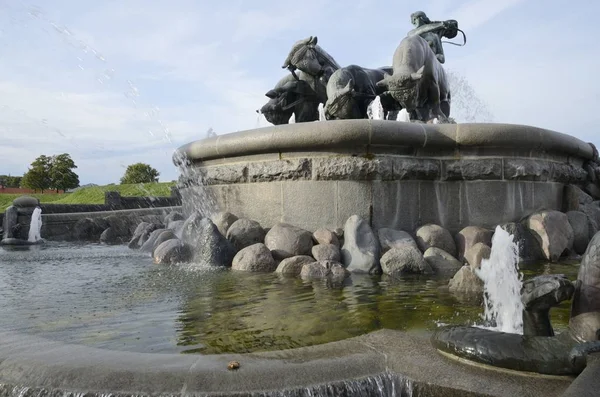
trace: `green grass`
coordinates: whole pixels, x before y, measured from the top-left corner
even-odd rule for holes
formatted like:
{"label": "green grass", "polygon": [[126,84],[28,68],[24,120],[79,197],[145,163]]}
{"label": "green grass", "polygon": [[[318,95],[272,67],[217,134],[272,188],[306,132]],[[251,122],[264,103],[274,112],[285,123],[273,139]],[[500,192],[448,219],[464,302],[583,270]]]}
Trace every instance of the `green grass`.
{"label": "green grass", "polygon": [[[117,185],[113,184],[109,185],[89,187],[80,189],[73,193],[63,194],[28,194],[31,196],[39,198],[41,203],[74,204],[104,204],[104,195],[106,191],[118,191],[123,196],[170,196],[170,188],[175,185],[175,182],[161,182],[159,183],[137,184]],[[13,200],[22,195],[18,194],[0,194],[0,213],[5,211],[5,209],[11,205]]]}

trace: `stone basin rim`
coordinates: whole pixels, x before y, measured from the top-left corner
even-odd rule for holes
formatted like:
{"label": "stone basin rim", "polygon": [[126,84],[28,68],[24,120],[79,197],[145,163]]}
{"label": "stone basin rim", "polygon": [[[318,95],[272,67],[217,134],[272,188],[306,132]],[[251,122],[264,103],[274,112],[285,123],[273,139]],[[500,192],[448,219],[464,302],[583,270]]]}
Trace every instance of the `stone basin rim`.
{"label": "stone basin rim", "polygon": [[[242,354],[196,355],[123,352],[53,341],[35,336],[0,330],[0,390],[27,387],[32,391],[39,390],[66,392],[84,392],[94,395],[109,393],[120,395],[156,395],[160,394],[187,395],[198,393],[205,395],[247,395],[244,393],[297,390],[309,387],[384,377],[394,382],[407,382],[415,387],[445,395],[461,395],[465,390],[488,395],[488,389],[496,392],[489,395],[512,395],[523,388],[535,391],[537,386],[554,396],[568,388],[571,381],[566,379],[551,380],[505,374],[464,365],[442,358],[423,336],[394,330],[383,329],[352,338],[325,344],[287,350]],[[225,368],[230,360],[238,360],[241,365],[240,370],[230,371]],[[527,379],[526,386],[515,384],[515,379]]]}
{"label": "stone basin rim", "polygon": [[353,149],[369,153],[372,147],[396,146],[400,147],[457,149],[463,147],[486,147],[515,148],[562,154],[589,160],[594,159],[594,152],[591,145],[567,134],[526,125],[494,123],[434,124],[425,124],[380,120],[370,120],[362,119],[290,124],[253,129],[220,135],[191,142],[178,148],[173,155],[173,161],[177,166],[184,158],[192,162],[199,162],[216,159],[268,153],[333,151],[337,149]]}

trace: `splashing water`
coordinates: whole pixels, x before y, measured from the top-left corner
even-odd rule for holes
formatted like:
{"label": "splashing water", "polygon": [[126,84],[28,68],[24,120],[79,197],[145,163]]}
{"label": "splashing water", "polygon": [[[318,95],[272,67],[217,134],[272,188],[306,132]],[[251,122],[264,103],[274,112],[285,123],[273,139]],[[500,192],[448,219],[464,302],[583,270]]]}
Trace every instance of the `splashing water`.
{"label": "splashing water", "polygon": [[31,220],[29,232],[28,237],[28,241],[33,243],[37,242],[41,240],[41,234],[42,220],[41,215],[42,211],[40,207],[36,207],[33,212]]}
{"label": "splashing water", "polygon": [[319,120],[320,121],[325,121],[327,120],[325,114],[324,110],[324,106],[321,102],[318,106]]}
{"label": "splashing water", "polygon": [[295,113],[292,113],[292,114],[289,120],[289,124],[294,124],[296,122],[295,119]]}
{"label": "splashing water", "polygon": [[481,268],[475,272],[484,282],[484,321],[496,324],[495,330],[503,332],[522,334],[523,330],[522,312],[524,308],[520,295],[523,275],[518,272],[518,247],[511,235],[499,226],[497,226],[493,237],[491,254],[489,259],[482,259]]}
{"label": "splashing water", "polygon": [[378,120],[383,120],[384,118],[384,111],[382,106],[381,101],[379,96],[376,96],[374,100],[368,105],[367,111],[368,117],[369,119]]}
{"label": "splashing water", "polygon": [[398,114],[397,117],[397,121],[408,122],[410,122],[410,116],[406,109],[401,109]]}

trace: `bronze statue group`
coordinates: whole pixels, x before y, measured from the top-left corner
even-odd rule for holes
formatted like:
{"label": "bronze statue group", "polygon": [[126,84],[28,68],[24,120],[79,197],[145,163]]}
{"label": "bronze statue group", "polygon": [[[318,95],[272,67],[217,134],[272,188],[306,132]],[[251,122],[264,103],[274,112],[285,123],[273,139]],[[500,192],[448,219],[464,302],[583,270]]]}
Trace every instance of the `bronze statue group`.
{"label": "bronze statue group", "polygon": [[449,122],[451,95],[445,72],[442,65],[445,61],[442,38],[454,39],[460,31],[464,40],[462,44],[448,43],[463,46],[467,41],[456,20],[431,21],[424,12],[419,11],[411,14],[411,21],[414,27],[401,42],[394,53],[392,66],[375,69],[370,69],[355,65],[342,67],[324,50],[317,43],[317,37],[312,36],[294,44],[282,67],[292,72],[280,80],[266,95],[270,100],[259,110],[271,124],[287,124],[293,114],[296,122],[319,121],[319,103],[323,105],[326,120],[369,118],[367,108],[378,96],[386,119],[395,120],[399,110],[406,109],[412,121],[421,122]]}

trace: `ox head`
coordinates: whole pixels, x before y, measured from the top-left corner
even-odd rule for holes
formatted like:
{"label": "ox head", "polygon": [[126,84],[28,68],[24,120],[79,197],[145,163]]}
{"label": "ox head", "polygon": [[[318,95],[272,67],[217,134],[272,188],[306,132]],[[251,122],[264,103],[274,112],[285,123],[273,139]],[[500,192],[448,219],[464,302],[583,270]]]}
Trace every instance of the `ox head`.
{"label": "ox head", "polygon": [[396,74],[390,75],[386,73],[384,74],[384,78],[376,84],[380,89],[384,89],[386,93],[387,93],[404,108],[410,111],[418,108],[419,86],[418,82],[422,79],[424,70],[424,65],[418,71],[410,74]]}
{"label": "ox head", "polygon": [[[263,114],[267,120],[274,125],[287,124],[292,114],[300,108],[303,108],[302,104],[309,103],[316,109],[318,108],[318,103],[315,103],[316,99],[316,95],[308,83],[301,80],[294,80],[286,83],[280,87],[268,91],[265,95],[271,99],[257,112]],[[299,120],[297,114],[297,121],[308,121],[309,120],[302,120],[301,116]]]}
{"label": "ox head", "polygon": [[332,94],[327,100],[326,104],[324,106],[324,112],[327,120],[362,118],[355,99],[354,79],[349,79],[346,85]]}
{"label": "ox head", "polygon": [[316,45],[318,40],[316,36],[310,36],[309,38],[301,40],[295,43],[289,53],[282,67],[283,68],[288,68],[291,72],[297,69],[313,76],[317,76],[321,74],[323,66],[320,62],[318,55],[319,47]]}

